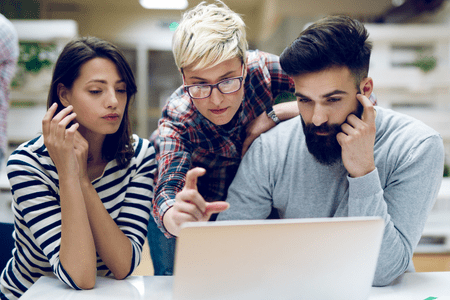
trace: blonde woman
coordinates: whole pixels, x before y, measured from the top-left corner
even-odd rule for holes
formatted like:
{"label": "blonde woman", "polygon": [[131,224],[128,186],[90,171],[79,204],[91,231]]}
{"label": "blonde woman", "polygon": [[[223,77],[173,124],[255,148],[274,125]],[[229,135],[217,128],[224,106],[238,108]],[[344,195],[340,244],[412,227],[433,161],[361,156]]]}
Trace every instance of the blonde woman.
{"label": "blonde woman", "polygon": [[150,219],[148,236],[156,275],[171,275],[173,270],[173,259],[174,239],[184,222],[213,220],[216,212],[226,209],[225,199],[228,187],[233,179],[243,154],[254,139],[262,133],[274,127],[279,121],[298,116],[298,109],[295,102],[274,105],[274,99],[282,93],[295,91],[293,81],[282,70],[277,56],[257,50],[249,51],[246,36],[245,25],[240,15],[232,11],[220,0],[213,4],[202,3],[185,13],[173,36],[173,52],[175,60],[184,84],[172,94],[164,108],[158,129],[151,137],[157,150],[158,174],[152,212],[158,226],[170,239],[166,239],[160,232],[154,222]]}

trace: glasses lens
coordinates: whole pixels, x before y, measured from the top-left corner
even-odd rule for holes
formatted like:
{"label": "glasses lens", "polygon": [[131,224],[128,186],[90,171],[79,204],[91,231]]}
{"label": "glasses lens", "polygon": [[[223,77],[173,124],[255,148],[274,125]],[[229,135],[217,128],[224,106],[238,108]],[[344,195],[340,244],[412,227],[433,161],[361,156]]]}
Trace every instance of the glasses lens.
{"label": "glasses lens", "polygon": [[236,91],[240,89],[241,85],[241,82],[239,78],[235,78],[233,79],[226,80],[218,84],[218,86],[219,90],[223,93],[231,93]]}
{"label": "glasses lens", "polygon": [[195,86],[189,86],[188,88],[188,92],[192,98],[205,98],[209,96],[210,94],[211,87],[207,85],[205,86],[197,85],[193,85]]}

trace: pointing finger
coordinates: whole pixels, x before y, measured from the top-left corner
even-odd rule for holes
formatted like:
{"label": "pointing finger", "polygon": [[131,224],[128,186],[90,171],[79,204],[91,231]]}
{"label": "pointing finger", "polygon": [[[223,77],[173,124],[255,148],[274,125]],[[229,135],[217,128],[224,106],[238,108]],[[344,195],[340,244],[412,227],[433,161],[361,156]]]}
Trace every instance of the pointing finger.
{"label": "pointing finger", "polygon": [[229,203],[221,201],[217,201],[215,202],[211,202],[206,204],[206,209],[205,213],[208,217],[208,219],[214,213],[219,213],[229,208]]}

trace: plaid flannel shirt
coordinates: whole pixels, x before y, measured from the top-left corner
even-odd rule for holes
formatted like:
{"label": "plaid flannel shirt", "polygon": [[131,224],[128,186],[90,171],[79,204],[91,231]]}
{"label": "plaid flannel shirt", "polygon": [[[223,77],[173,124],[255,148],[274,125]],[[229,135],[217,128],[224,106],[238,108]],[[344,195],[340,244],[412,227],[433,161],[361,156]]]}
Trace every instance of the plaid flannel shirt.
{"label": "plaid flannel shirt", "polygon": [[281,69],[278,56],[256,50],[247,52],[247,76],[244,84],[245,94],[242,104],[230,123],[225,126],[217,126],[204,117],[199,113],[182,87],[178,88],[172,95],[164,107],[157,132],[156,130],[149,139],[154,143],[157,152],[158,176],[152,213],[158,225],[165,234],[169,236],[162,223],[162,218],[165,212],[174,204],[176,195],[184,186],[186,174],[189,169],[196,167],[202,167],[206,169],[206,174],[198,179],[198,190],[206,201],[225,201],[228,188],[235,175],[241,159],[242,146],[246,136],[246,128],[248,124],[274,104],[274,99],[282,92],[294,92],[294,81]]}
{"label": "plaid flannel shirt", "polygon": [[7,142],[7,117],[9,102],[9,87],[14,74],[17,61],[19,54],[18,36],[13,24],[0,13],[0,149],[6,156]]}

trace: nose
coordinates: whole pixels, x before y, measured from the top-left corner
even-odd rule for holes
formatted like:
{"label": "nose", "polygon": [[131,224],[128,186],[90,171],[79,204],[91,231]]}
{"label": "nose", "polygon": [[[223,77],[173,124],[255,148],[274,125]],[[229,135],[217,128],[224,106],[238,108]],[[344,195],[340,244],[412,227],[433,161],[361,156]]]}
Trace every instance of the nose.
{"label": "nose", "polygon": [[118,96],[116,93],[115,89],[113,89],[108,93],[107,94],[105,103],[108,108],[116,108],[118,104]]}
{"label": "nose", "polygon": [[218,106],[223,102],[224,98],[224,94],[223,94],[219,91],[217,87],[214,87],[211,92],[210,99],[211,102],[216,106]]}
{"label": "nose", "polygon": [[327,122],[328,120],[328,118],[326,110],[323,106],[319,105],[315,105],[312,119],[312,123],[316,126],[319,126]]}

